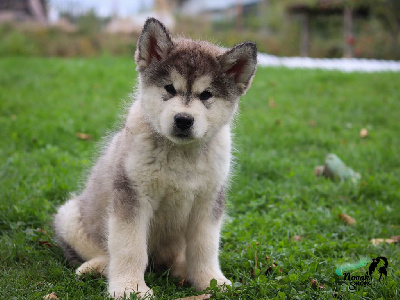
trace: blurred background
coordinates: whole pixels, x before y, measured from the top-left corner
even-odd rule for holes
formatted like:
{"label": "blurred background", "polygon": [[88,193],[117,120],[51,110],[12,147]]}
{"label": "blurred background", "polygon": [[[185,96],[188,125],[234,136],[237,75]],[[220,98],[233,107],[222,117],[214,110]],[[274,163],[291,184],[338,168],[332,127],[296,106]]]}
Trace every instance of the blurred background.
{"label": "blurred background", "polygon": [[341,57],[371,58],[400,60],[400,0],[140,0],[0,0],[0,56],[18,55],[23,56],[59,56],[66,57],[81,56],[86,57],[104,55],[132,56],[135,49],[135,43],[146,18],[152,16],[159,18],[173,33],[197,38],[206,39],[227,47],[244,40],[251,40],[257,43],[260,52],[282,56],[299,56],[329,58]]}

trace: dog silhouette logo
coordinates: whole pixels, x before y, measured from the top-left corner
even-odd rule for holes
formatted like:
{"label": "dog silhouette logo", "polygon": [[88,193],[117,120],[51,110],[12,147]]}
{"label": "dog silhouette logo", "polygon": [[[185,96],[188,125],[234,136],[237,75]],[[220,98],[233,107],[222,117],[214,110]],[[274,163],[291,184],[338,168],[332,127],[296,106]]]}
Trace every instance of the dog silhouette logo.
{"label": "dog silhouette logo", "polygon": [[379,282],[381,279],[383,274],[384,276],[385,274],[385,278],[387,277],[387,273],[388,261],[386,257],[377,257],[372,260],[372,262],[369,267],[368,274],[368,275],[372,277],[372,275],[378,266],[378,265],[382,260],[384,263],[384,265],[380,267],[379,266],[378,272],[380,273]]}

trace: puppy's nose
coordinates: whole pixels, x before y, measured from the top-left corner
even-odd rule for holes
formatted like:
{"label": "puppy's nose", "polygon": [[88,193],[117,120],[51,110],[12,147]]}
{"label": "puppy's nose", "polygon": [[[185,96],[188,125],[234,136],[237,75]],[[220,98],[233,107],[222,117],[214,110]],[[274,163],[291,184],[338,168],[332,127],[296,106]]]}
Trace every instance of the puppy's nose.
{"label": "puppy's nose", "polygon": [[194,121],[194,117],[189,114],[183,113],[179,113],[174,116],[174,121],[177,128],[181,130],[186,130],[193,126]]}

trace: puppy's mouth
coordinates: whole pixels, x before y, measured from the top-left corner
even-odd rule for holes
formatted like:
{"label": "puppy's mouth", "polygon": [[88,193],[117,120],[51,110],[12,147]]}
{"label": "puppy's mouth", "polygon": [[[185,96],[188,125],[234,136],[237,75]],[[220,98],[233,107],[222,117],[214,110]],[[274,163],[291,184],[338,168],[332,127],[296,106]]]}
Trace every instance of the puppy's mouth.
{"label": "puppy's mouth", "polygon": [[181,130],[177,128],[174,128],[172,134],[173,136],[177,138],[186,140],[194,138],[192,134],[191,130]]}
{"label": "puppy's mouth", "polygon": [[186,130],[182,130],[178,128],[174,127],[172,130],[170,137],[170,140],[177,144],[187,144],[192,142],[196,140],[195,136],[193,134],[192,130],[188,129]]}

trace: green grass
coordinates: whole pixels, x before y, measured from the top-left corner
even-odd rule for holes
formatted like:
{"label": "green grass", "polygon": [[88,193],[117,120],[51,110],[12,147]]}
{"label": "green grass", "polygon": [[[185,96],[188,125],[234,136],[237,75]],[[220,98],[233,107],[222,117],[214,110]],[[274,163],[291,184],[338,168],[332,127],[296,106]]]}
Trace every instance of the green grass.
{"label": "green grass", "polygon": [[[241,111],[235,126],[235,170],[229,194],[228,215],[222,235],[220,259],[224,273],[235,283],[236,288],[223,292],[212,289],[215,299],[331,299],[342,295],[346,299],[400,299],[400,253],[398,244],[371,245],[370,238],[389,238],[400,233],[400,121],[400,73],[360,74],[345,74],[329,71],[260,68],[249,92],[241,101]],[[68,194],[80,188],[82,176],[90,166],[102,137],[116,127],[118,116],[124,112],[123,105],[128,99],[136,78],[133,61],[126,59],[100,58],[88,59],[1,58],[0,66],[0,299],[39,299],[53,291],[62,299],[102,299],[106,297],[106,279],[87,276],[82,281],[75,277],[73,268],[67,265],[60,249],[54,244],[51,220],[56,208],[68,198]],[[384,281],[373,280],[373,284],[350,293],[334,273],[336,266],[348,262],[355,262],[362,257],[372,258],[383,255],[389,259],[388,278]],[[316,178],[313,173],[314,167],[322,163],[329,152],[335,153],[363,176],[358,186]],[[189,287],[180,285],[166,273],[149,272],[145,278],[160,299],[173,299],[197,294]],[[337,216],[345,212],[357,220],[357,226],[346,226]],[[90,141],[77,139],[76,132],[88,133],[94,138]],[[369,129],[369,136],[363,140],[358,136],[361,128]],[[312,288],[311,279],[316,279],[324,288]],[[295,234],[304,237],[301,241],[292,241]],[[270,99],[274,100],[276,107],[269,106]]]}

